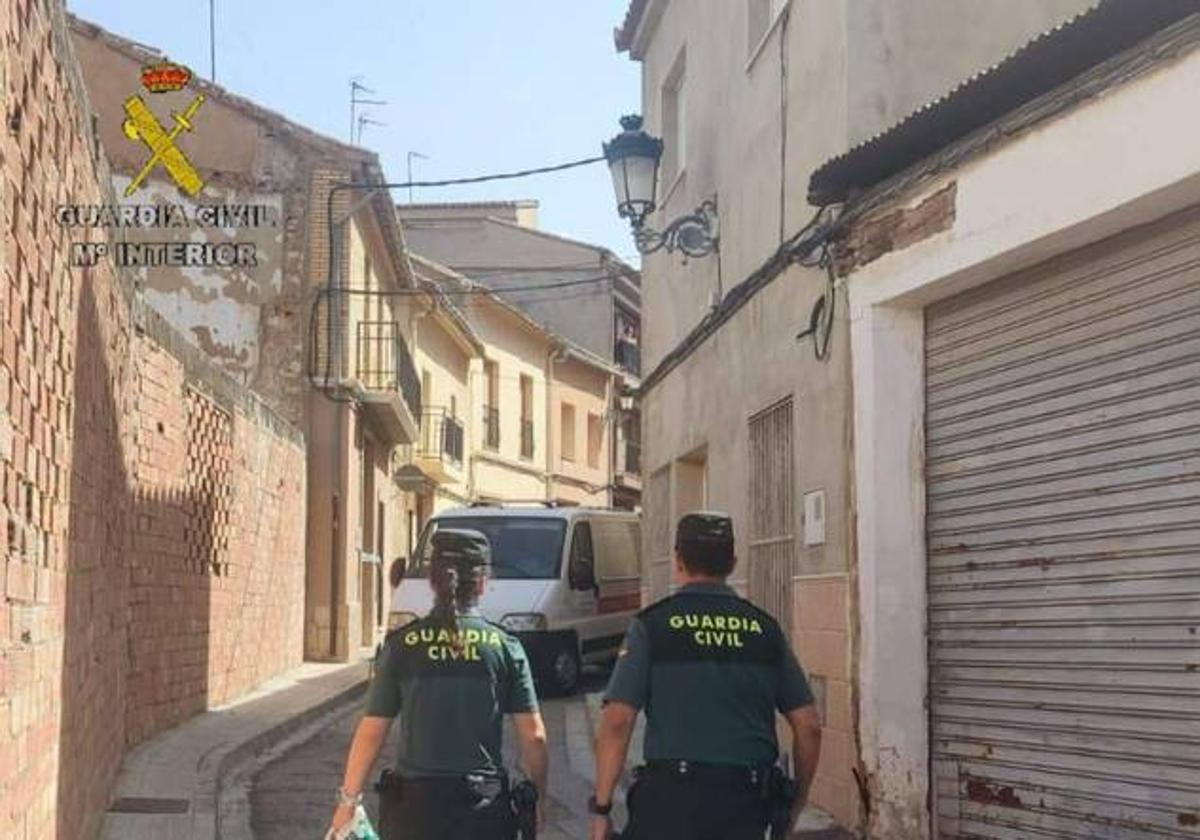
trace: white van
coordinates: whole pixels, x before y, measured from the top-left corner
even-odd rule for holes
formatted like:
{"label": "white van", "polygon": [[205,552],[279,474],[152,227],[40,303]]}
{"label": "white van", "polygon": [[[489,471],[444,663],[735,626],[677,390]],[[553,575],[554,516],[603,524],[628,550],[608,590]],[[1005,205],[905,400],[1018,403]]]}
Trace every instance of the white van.
{"label": "white van", "polygon": [[571,693],[579,684],[581,664],[613,660],[631,618],[641,607],[640,523],[636,513],[581,507],[475,506],[442,511],[427,523],[400,584],[393,589],[389,625],[391,629],[428,613],[434,599],[428,576],[430,537],[438,528],[464,528],[483,532],[491,541],[492,577],[479,607],[486,618],[507,628],[522,640],[540,684],[556,692]]}

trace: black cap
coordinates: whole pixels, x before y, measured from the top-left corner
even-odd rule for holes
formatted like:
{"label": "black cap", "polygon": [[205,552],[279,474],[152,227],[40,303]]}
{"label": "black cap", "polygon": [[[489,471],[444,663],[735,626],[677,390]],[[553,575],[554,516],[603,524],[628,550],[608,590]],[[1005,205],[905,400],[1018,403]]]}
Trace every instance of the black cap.
{"label": "black cap", "polygon": [[485,566],[490,564],[490,543],[483,533],[473,530],[461,529],[439,529],[432,536],[433,560],[447,562],[463,567]]}
{"label": "black cap", "polygon": [[732,546],[734,539],[732,519],[725,513],[701,511],[685,514],[679,521],[676,533],[676,545],[687,542],[726,546]]}

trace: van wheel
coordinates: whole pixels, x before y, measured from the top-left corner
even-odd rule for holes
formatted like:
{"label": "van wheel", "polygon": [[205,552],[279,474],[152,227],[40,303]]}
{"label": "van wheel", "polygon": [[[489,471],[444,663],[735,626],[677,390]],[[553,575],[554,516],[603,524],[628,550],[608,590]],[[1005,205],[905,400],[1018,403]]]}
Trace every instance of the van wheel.
{"label": "van wheel", "polygon": [[545,676],[548,686],[556,695],[572,695],[578,687],[581,675],[581,665],[578,652],[575,645],[564,641],[552,649],[546,663]]}

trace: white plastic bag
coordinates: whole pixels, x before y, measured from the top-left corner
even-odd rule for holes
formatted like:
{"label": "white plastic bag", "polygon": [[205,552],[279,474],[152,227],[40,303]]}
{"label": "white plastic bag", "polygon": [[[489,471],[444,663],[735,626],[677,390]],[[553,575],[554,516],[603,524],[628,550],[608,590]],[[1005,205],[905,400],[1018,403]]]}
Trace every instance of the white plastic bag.
{"label": "white plastic bag", "polygon": [[379,836],[372,825],[365,808],[361,804],[356,807],[353,819],[340,831],[335,832],[331,827],[325,836],[324,840],[380,840]]}

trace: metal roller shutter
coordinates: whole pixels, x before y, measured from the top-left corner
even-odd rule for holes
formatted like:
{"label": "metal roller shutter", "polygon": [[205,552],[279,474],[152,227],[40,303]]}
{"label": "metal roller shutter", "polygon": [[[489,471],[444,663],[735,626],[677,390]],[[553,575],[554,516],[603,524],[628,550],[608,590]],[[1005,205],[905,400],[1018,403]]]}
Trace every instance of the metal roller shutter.
{"label": "metal roller shutter", "polygon": [[1188,212],[935,305],[926,311],[927,505],[931,762],[935,825],[940,838],[1200,838],[1200,212]]}

